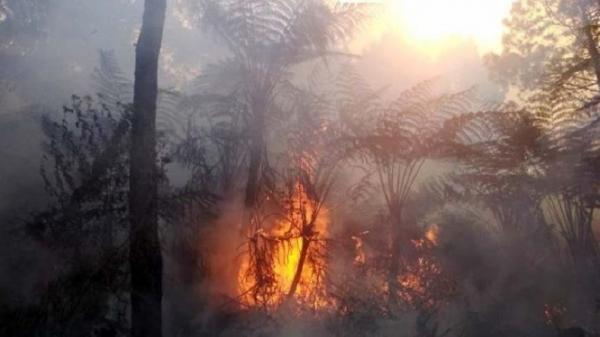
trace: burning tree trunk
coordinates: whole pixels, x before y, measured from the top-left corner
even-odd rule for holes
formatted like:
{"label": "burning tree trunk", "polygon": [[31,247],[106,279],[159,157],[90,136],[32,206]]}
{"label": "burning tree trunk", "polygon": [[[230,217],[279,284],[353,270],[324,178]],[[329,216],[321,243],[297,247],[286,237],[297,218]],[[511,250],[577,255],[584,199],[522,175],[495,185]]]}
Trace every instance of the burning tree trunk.
{"label": "burning tree trunk", "polygon": [[402,260],[408,260],[414,256],[413,246],[411,240],[419,239],[421,235],[419,228],[410,225],[403,219],[405,206],[415,181],[419,174],[425,160],[421,158],[413,159],[395,158],[388,160],[380,160],[377,158],[376,163],[379,182],[379,186],[383,193],[391,222],[391,240],[390,244],[388,278],[387,283],[389,296],[388,301],[391,309],[397,303],[398,277],[402,267]]}
{"label": "burning tree trunk", "polygon": [[135,337],[162,336],[161,312],[162,290],[162,259],[158,231],[157,196],[156,135],[155,125],[158,85],[158,61],[161,47],[166,7],[166,0],[146,0],[141,31],[136,49],[136,59],[132,129],[132,142],[130,152],[130,189],[129,196],[130,228],[129,232],[131,280],[131,335]]}
{"label": "burning tree trunk", "polygon": [[396,305],[398,300],[399,283],[398,276],[405,273],[406,265],[417,259],[416,249],[414,242],[421,239],[423,235],[422,231],[416,225],[412,225],[403,218],[403,213],[404,203],[390,208],[390,211],[392,220],[390,252],[390,261],[388,273],[388,280],[389,300],[390,308]]}
{"label": "burning tree trunk", "polygon": [[[301,240],[301,249],[299,258],[295,273],[287,296],[289,298],[293,297],[295,293],[302,275],[302,273],[306,260],[313,235],[315,234],[313,230],[314,224],[314,219],[307,225],[303,224],[303,227],[301,231],[302,235]],[[315,217],[316,221],[316,215]]]}
{"label": "burning tree trunk", "polygon": [[[247,259],[242,263],[240,271],[240,293],[248,305],[263,305],[269,308],[276,307],[285,301],[295,299],[299,302],[316,308],[325,306],[328,300],[323,297],[324,287],[319,282],[324,271],[324,256],[325,244],[319,241],[327,231],[328,215],[323,205],[330,182],[326,181],[322,192],[314,194],[307,191],[315,191],[314,182],[300,180],[288,184],[289,189],[285,198],[285,215],[272,224],[264,223],[256,229],[249,241]],[[311,187],[304,187],[307,183]]]}
{"label": "burning tree trunk", "polygon": [[302,245],[299,259],[293,279],[287,296],[289,298],[293,297],[296,291],[299,282],[301,278],[302,272],[306,259],[310,242],[310,240],[303,236],[302,241]]}

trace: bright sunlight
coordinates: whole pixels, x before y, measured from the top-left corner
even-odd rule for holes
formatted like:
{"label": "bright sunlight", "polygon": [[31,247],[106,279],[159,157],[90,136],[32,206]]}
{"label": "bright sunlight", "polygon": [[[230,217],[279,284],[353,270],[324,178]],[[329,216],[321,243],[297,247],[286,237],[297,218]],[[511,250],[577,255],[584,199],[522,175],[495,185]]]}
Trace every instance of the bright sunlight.
{"label": "bright sunlight", "polygon": [[513,0],[381,0],[385,10],[376,24],[375,33],[394,31],[398,33],[410,43],[435,53],[454,41],[459,40],[472,39],[478,46],[480,53],[500,50],[503,27],[502,21],[509,13]]}

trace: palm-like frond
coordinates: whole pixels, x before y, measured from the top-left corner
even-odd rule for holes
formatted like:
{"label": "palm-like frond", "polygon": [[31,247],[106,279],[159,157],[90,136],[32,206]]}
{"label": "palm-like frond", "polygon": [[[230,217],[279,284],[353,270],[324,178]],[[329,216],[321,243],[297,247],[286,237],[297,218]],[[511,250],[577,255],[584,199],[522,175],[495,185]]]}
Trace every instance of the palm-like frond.
{"label": "palm-like frond", "polygon": [[198,10],[203,11],[203,22],[206,27],[212,29],[218,38],[224,41],[235,56],[248,60],[260,60],[280,65],[300,62],[304,59],[318,56],[314,52],[323,54],[336,42],[349,36],[358,27],[368,14],[367,6],[355,4],[355,5],[332,4],[322,0],[255,0],[245,1],[237,0],[215,1],[207,0],[201,2]]}
{"label": "palm-like frond", "polygon": [[473,102],[473,90],[444,95],[435,95],[432,88],[434,80],[423,82],[403,92],[394,100],[387,102],[382,98],[383,89],[375,91],[351,75],[341,89],[339,97],[340,111],[340,118],[352,148],[356,150],[366,150],[384,162],[391,160],[410,161],[415,159],[451,155],[454,145],[459,146],[460,135],[459,128],[461,116],[472,110]]}
{"label": "palm-like frond", "polygon": [[[237,147],[247,150],[249,171],[246,188],[246,202],[248,206],[254,204],[261,185],[270,181],[271,170],[267,148],[272,135],[273,126],[284,126],[289,124],[287,120],[300,112],[288,99],[305,90],[295,85],[293,67],[303,62],[326,57],[336,49],[335,43],[349,35],[359,22],[363,6],[343,6],[330,4],[322,0],[228,0],[224,1],[204,0],[192,4],[193,11],[201,13],[199,19],[209,31],[225,44],[230,53],[225,60],[209,66],[198,82],[199,95],[217,95],[235,101],[238,105],[224,115],[235,116],[237,132],[245,145]],[[198,102],[208,107],[215,107],[212,103]]]}
{"label": "palm-like frond", "polygon": [[133,83],[124,73],[118,63],[113,51],[107,50],[99,50],[99,64],[95,69],[92,78],[96,92],[101,100],[101,103],[106,105],[109,109],[113,110],[118,104],[128,104],[133,101]]}
{"label": "palm-like frond", "polygon": [[[133,83],[127,75],[123,72],[113,51],[107,50],[101,50],[99,53],[99,64],[95,69],[92,75],[93,84],[99,99],[99,103],[106,109],[115,113],[121,111],[133,102]],[[183,99],[182,94],[176,91],[163,88],[159,88],[157,104],[157,129],[162,142],[171,147],[182,140],[185,134],[186,123],[187,119],[187,111],[182,106]]]}
{"label": "palm-like frond", "polygon": [[366,6],[330,4],[322,0],[259,0],[244,1],[239,0],[215,1],[207,0],[199,2],[197,10],[203,13],[202,18],[204,25],[211,30],[220,40],[224,41],[231,54],[230,58],[209,67],[209,71],[201,76],[202,82],[213,88],[218,84],[229,83],[225,87],[232,91],[237,90],[245,90],[245,94],[252,96],[260,95],[268,103],[277,90],[281,81],[286,81],[291,77],[290,68],[300,63],[317,58],[324,58],[335,51],[336,43],[350,35],[367,15]]}
{"label": "palm-like frond", "polygon": [[[462,116],[472,110],[473,94],[471,90],[452,94],[442,95],[436,94],[434,89],[435,79],[421,83],[403,92],[395,99],[388,101],[383,97],[384,89],[374,90],[362,79],[350,69],[341,78],[342,82],[337,96],[340,116],[339,141],[348,160],[359,160],[367,168],[365,178],[353,188],[358,196],[372,191],[375,185],[382,196],[389,215],[393,221],[394,235],[399,235],[405,239],[414,236],[419,230],[405,223],[404,210],[425,162],[430,159],[444,159],[462,155],[467,147],[460,139],[462,127],[466,122]],[[401,235],[397,231],[405,231]]]}

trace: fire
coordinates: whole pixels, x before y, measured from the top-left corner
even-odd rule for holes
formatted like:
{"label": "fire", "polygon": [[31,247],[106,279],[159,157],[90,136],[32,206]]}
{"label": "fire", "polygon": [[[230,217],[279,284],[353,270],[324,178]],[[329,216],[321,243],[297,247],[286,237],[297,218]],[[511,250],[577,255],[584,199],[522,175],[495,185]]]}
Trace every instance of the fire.
{"label": "fire", "polygon": [[[352,236],[351,238],[353,241],[356,255],[354,259],[354,264],[357,265],[364,265],[366,261],[366,255],[364,249],[364,244],[363,240],[361,236]],[[361,233],[360,234],[360,235],[364,235],[369,233],[369,231],[365,231]]]}
{"label": "fire", "polygon": [[[398,276],[397,279],[400,286],[398,295],[405,303],[415,307],[434,307],[438,305],[436,296],[438,291],[437,287],[440,285],[436,284],[444,279],[441,270],[434,260],[428,257],[419,257],[414,263],[408,266],[406,272]],[[452,291],[450,287],[444,290]]]}
{"label": "fire", "polygon": [[452,280],[445,275],[438,262],[431,250],[438,245],[440,228],[436,224],[432,224],[427,229],[421,239],[411,241],[420,256],[414,260],[406,262],[404,266],[404,272],[397,276],[398,288],[398,292],[397,296],[405,303],[413,307],[426,307],[433,308],[439,306],[443,301],[454,293],[454,285]]}
{"label": "fire", "polygon": [[256,228],[249,238],[247,251],[243,254],[238,276],[238,293],[243,303],[249,306],[264,306],[270,308],[280,305],[287,299],[293,299],[297,302],[315,308],[324,308],[330,301],[326,298],[323,280],[325,273],[325,239],[329,222],[328,210],[318,202],[309,197],[303,184],[297,182],[285,203],[285,215],[272,222],[269,230],[262,227]]}
{"label": "fire", "polygon": [[427,230],[425,233],[425,238],[429,241],[435,246],[437,246],[438,242],[439,232],[439,226],[436,224],[432,224]]}

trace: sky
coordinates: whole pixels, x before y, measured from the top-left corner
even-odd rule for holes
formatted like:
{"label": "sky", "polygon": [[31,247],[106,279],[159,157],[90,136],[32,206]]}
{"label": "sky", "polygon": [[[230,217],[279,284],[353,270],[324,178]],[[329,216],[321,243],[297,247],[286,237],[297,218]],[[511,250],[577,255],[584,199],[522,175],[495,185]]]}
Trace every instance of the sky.
{"label": "sky", "polygon": [[440,78],[446,83],[443,90],[454,91],[476,88],[484,100],[496,102],[503,100],[505,94],[504,89],[491,81],[482,57],[489,53],[498,53],[502,51],[503,20],[509,15],[514,0],[344,0],[353,2],[360,1],[378,2],[381,6],[375,11],[375,16],[363,29],[350,45],[351,51],[362,56],[359,66],[363,75],[376,87],[385,86],[392,92],[402,91],[420,82],[434,78]]}
{"label": "sky", "polygon": [[503,19],[509,14],[511,6],[514,0],[345,0],[354,2],[361,1],[377,2],[382,4],[382,9],[357,42],[358,47],[362,48],[376,41],[386,34],[395,33],[401,37],[406,43],[430,56],[437,56],[443,53],[448,48],[453,48],[456,44],[466,40],[472,40],[481,55],[491,52],[499,52],[501,48],[501,42],[503,30]]}

